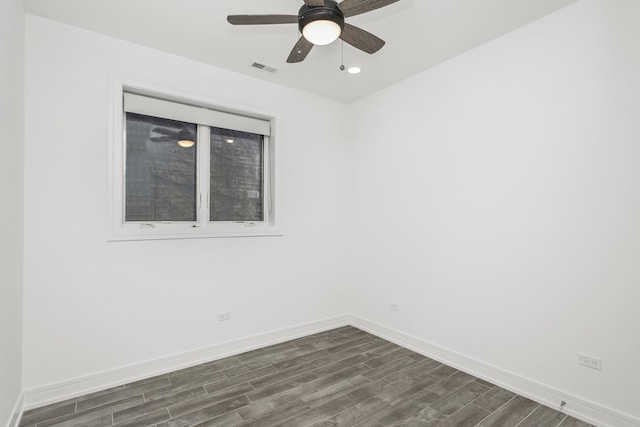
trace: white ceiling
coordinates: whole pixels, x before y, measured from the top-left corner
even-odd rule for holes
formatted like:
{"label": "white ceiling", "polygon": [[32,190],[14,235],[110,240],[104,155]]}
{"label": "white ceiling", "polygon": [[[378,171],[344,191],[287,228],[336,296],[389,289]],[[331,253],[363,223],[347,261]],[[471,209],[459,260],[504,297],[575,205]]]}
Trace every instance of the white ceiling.
{"label": "white ceiling", "polygon": [[[341,70],[341,41],[325,46],[316,46],[302,64],[287,64],[286,59],[298,37],[297,25],[231,26],[226,21],[227,14],[297,14],[302,0],[24,0],[27,12],[186,57],[259,78],[347,102],[356,100],[522,26],[576,1],[572,0],[403,0],[381,9],[347,19],[351,23],[375,34],[388,43],[373,56],[344,44],[344,65],[360,65],[364,71],[355,77]],[[254,60],[278,69],[275,74],[257,70],[250,66]]]}

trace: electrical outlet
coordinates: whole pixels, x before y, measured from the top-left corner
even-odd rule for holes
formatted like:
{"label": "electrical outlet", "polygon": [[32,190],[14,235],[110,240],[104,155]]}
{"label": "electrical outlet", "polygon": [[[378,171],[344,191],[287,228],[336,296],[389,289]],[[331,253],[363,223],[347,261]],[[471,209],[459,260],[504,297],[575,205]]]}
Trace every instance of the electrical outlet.
{"label": "electrical outlet", "polygon": [[218,314],[218,321],[226,321],[231,319],[231,313],[229,312],[226,312]]}
{"label": "electrical outlet", "polygon": [[391,302],[389,304],[389,309],[392,311],[399,311],[399,305],[397,303]]}
{"label": "electrical outlet", "polygon": [[579,364],[590,368],[598,370],[602,370],[602,360],[594,357],[588,356],[583,354],[579,354]]}

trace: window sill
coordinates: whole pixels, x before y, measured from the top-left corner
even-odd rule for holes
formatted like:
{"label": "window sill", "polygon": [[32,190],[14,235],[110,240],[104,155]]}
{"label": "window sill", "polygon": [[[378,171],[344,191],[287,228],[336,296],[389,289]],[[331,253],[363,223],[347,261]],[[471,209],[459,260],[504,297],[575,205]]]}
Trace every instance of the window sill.
{"label": "window sill", "polygon": [[181,239],[219,238],[234,237],[248,237],[279,236],[283,235],[281,227],[260,224],[250,225],[232,223],[218,226],[203,227],[183,224],[178,225],[170,224],[156,224],[145,227],[139,225],[121,226],[113,229],[108,237],[108,241],[162,240]]}

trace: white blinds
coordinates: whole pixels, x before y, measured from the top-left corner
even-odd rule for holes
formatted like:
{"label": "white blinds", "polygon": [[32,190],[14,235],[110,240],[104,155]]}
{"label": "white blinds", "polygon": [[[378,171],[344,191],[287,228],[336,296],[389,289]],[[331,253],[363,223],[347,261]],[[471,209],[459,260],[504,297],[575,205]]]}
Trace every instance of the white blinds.
{"label": "white blinds", "polygon": [[150,116],[176,120],[234,130],[269,136],[270,134],[270,121],[259,119],[188,105],[178,103],[124,92],[124,111],[134,113]]}

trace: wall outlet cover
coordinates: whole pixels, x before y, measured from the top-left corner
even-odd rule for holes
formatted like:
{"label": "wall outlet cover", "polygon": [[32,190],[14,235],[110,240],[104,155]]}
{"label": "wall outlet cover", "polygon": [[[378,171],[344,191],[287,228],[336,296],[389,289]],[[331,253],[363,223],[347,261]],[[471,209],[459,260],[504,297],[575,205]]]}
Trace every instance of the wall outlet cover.
{"label": "wall outlet cover", "polygon": [[581,354],[579,354],[579,364],[590,368],[598,370],[602,370],[602,360],[598,358]]}

